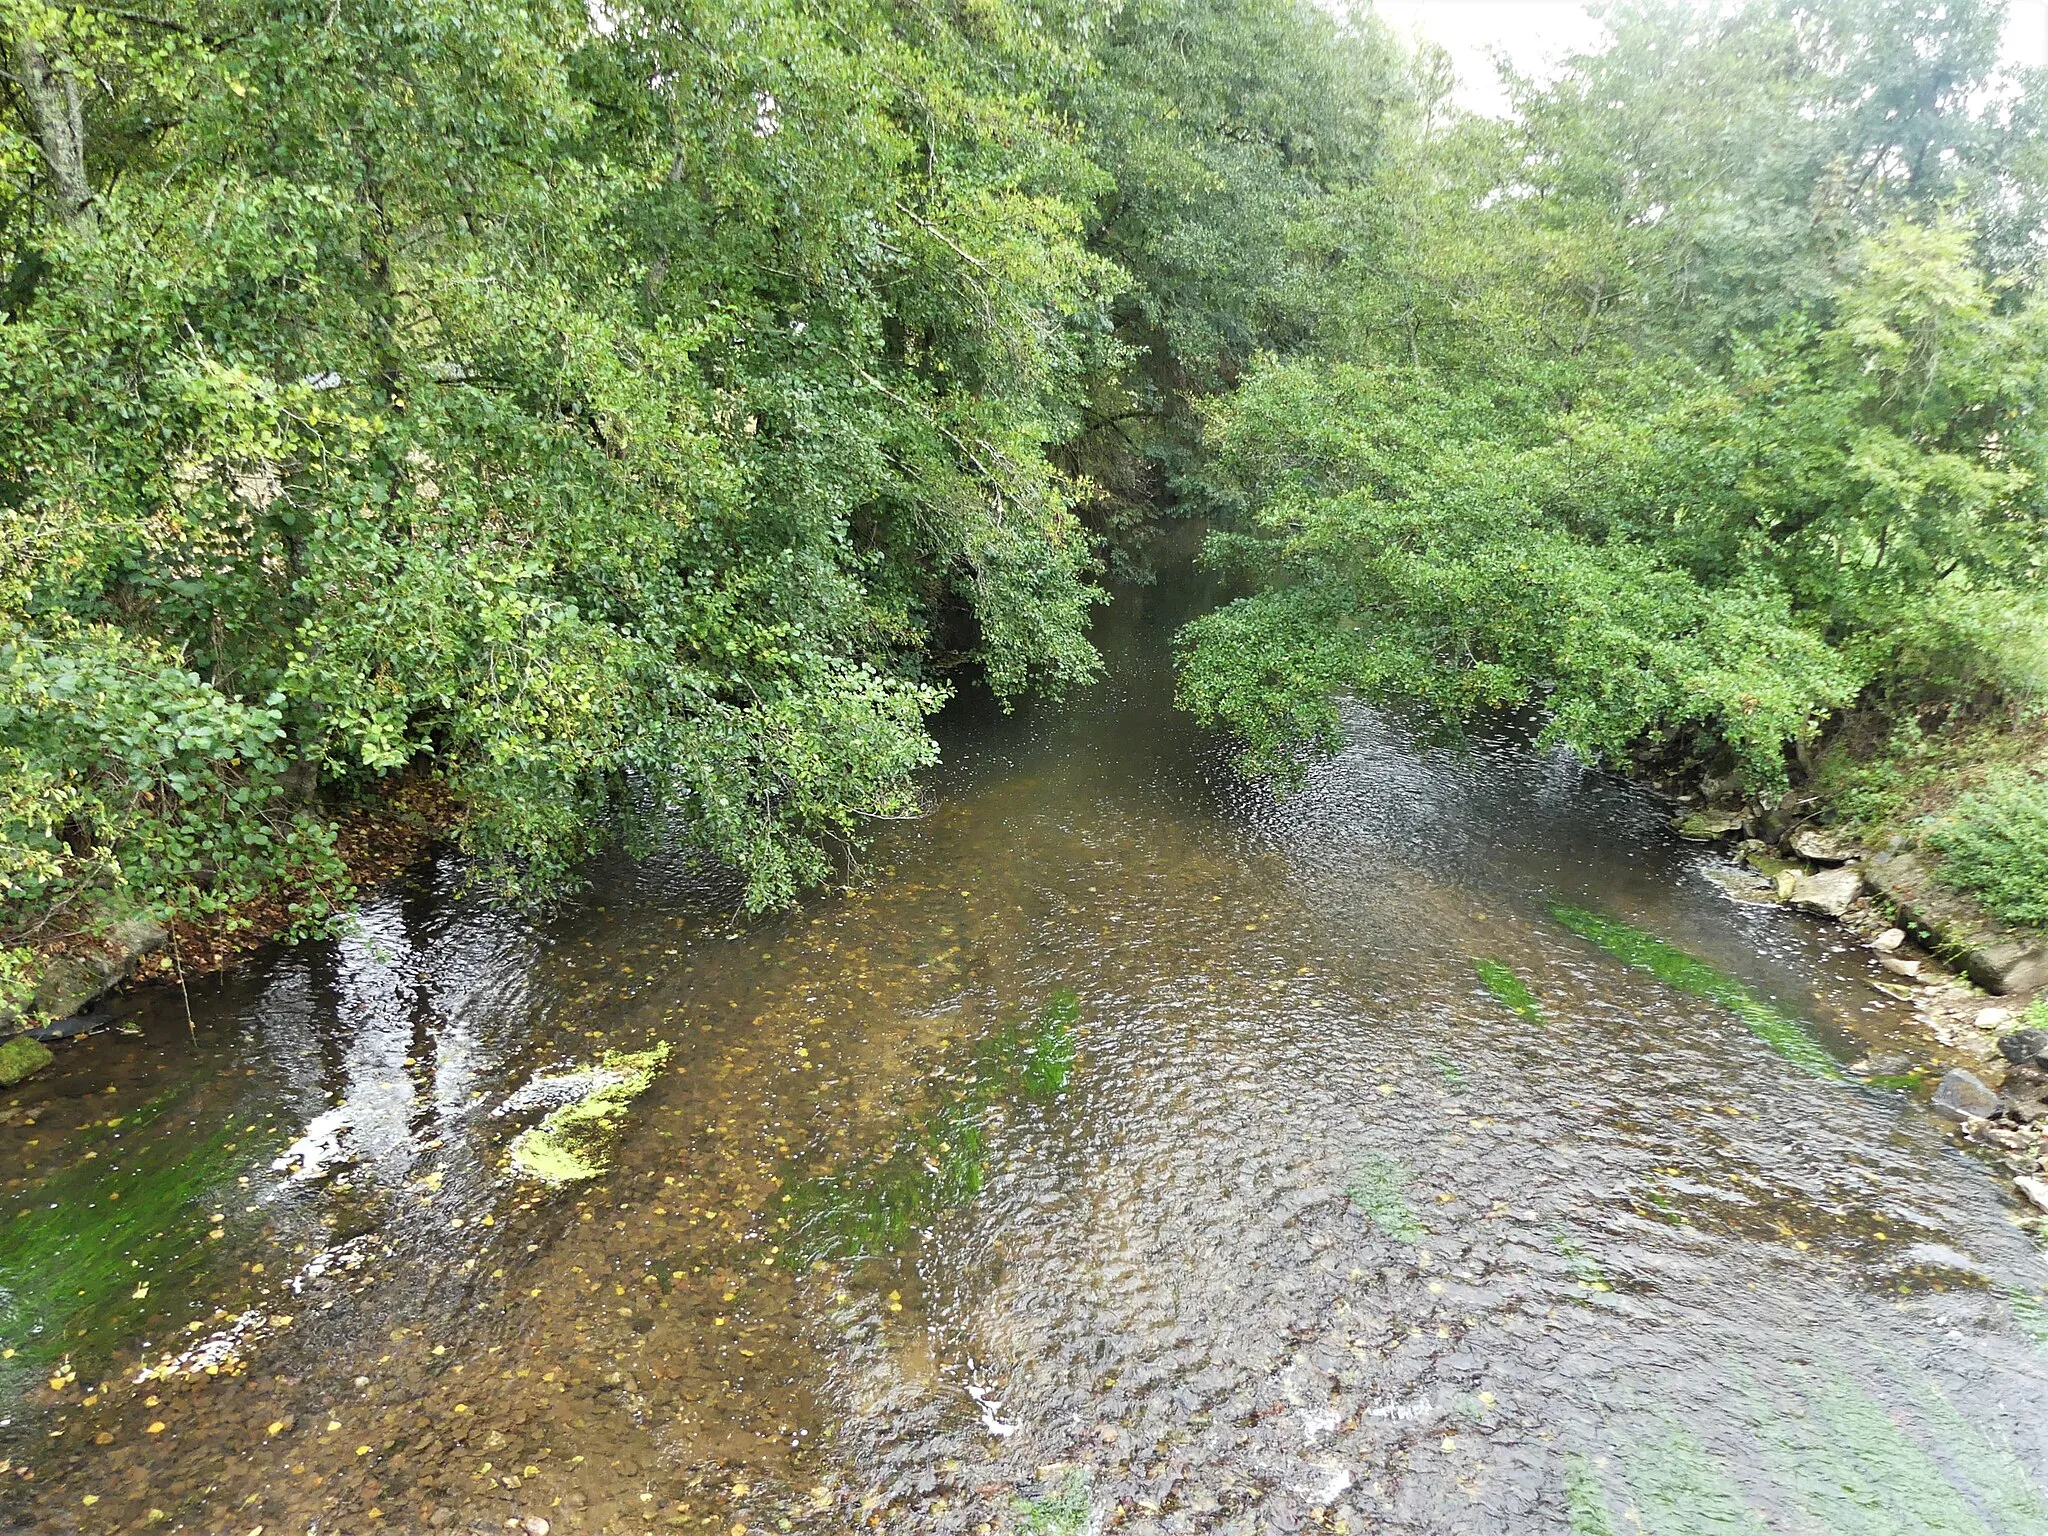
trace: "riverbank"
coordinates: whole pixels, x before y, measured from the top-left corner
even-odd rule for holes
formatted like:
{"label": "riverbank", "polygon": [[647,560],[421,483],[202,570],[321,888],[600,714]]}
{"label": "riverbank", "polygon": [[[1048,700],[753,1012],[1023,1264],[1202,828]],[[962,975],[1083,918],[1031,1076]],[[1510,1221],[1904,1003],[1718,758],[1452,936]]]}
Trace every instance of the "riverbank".
{"label": "riverbank", "polygon": [[219,973],[270,943],[328,935],[362,898],[412,868],[450,838],[461,821],[462,805],[432,773],[397,775],[371,795],[337,809],[328,819],[333,857],[316,884],[272,883],[249,898],[213,907],[166,912],[109,895],[78,901],[70,913],[39,913],[35,923],[0,939],[0,1037],[17,1030],[38,1031],[61,1025],[126,985],[175,985]]}

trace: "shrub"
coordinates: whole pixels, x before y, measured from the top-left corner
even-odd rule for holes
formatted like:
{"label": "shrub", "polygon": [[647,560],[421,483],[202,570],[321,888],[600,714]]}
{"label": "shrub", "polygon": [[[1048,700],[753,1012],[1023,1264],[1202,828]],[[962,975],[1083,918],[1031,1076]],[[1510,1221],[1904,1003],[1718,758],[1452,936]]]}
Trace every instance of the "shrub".
{"label": "shrub", "polygon": [[1929,839],[1945,856],[1939,878],[1952,887],[1976,895],[1991,912],[2010,923],[2048,927],[2048,780],[2010,776],[1960,797],[1949,817],[1932,831]]}

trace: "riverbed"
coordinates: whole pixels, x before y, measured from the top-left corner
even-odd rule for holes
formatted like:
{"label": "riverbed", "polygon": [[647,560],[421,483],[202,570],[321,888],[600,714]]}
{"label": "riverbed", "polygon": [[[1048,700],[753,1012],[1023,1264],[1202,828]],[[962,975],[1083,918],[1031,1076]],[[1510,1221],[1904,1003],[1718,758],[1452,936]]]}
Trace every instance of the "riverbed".
{"label": "riverbed", "polygon": [[[30,1532],[1026,1532],[1807,1533],[2048,1533],[2048,1265],[2003,1192],[1907,1086],[1874,1087],[1832,1065],[1926,1045],[1853,935],[1789,911],[1731,901],[1652,796],[1499,728],[1459,742],[1362,706],[1347,712],[1348,747],[1284,798],[1237,779],[1228,748],[1171,707],[1170,634],[1201,596],[1185,576],[1121,595],[1099,624],[1107,679],[1061,708],[954,707],[923,819],[883,825],[846,885],[769,920],[736,920],[730,890],[673,852],[601,863],[587,891],[543,915],[514,914],[468,890],[452,856],[368,903],[347,937],[272,953],[213,983],[129,1000],[130,1035],[94,1035],[2,1102],[0,1522]],[[523,1084],[666,1045],[654,1083],[625,1109],[602,1177],[557,1188],[514,1177],[506,1151],[546,1108]],[[1559,909],[1595,912],[1705,961],[1820,1049],[1787,1054],[1729,1010],[1629,967],[1558,919]],[[1005,1061],[1072,993],[1059,1073],[1039,1082]],[[1511,970],[1534,1001],[1518,1013],[1483,982],[1475,961]],[[895,1229],[853,1216],[894,1198]]]}

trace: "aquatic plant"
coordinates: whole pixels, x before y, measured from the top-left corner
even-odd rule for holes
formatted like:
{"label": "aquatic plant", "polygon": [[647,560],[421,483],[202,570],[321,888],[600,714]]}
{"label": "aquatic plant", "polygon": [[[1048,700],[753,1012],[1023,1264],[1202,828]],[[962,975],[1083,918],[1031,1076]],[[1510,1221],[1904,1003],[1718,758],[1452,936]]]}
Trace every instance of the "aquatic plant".
{"label": "aquatic plant", "polygon": [[1567,1457],[1566,1476],[1567,1519],[1573,1536],[1617,1536],[1607,1505],[1603,1485],[1589,1458],[1573,1452]]}
{"label": "aquatic plant", "polygon": [[1599,1263],[1566,1232],[1559,1230],[1552,1233],[1554,1247],[1567,1262],[1567,1266],[1575,1281],[1596,1292],[1612,1291],[1612,1285]]}
{"label": "aquatic plant", "polygon": [[844,1169],[786,1184],[782,1196],[783,1224],[790,1234],[782,1254],[785,1264],[800,1266],[824,1260],[858,1258],[901,1249],[938,1211],[965,1205],[981,1191],[985,1175],[987,1110],[1000,1096],[1046,1102],[1065,1088],[1077,1059],[1078,998],[1070,991],[1053,993],[1030,1021],[1006,1024],[976,1046],[966,1090],[944,1098],[924,1117],[904,1124],[885,1153],[854,1162]]}
{"label": "aquatic plant", "polygon": [[1821,1076],[1840,1076],[1836,1063],[1799,1022],[1758,999],[1739,982],[1693,956],[1615,918],[1561,902],[1550,907],[1557,921],[1631,967],[1647,971],[1671,987],[1714,1003],[1735,1014],[1758,1038],[1796,1065]]}
{"label": "aquatic plant", "polygon": [[593,1178],[604,1172],[609,1145],[628,1106],[651,1086],[671,1050],[665,1041],[638,1053],[606,1052],[595,1069],[537,1080],[525,1090],[555,1091],[572,1097],[514,1140],[508,1152],[509,1165],[517,1173],[551,1185]]}
{"label": "aquatic plant", "polygon": [[[215,1188],[229,1183],[248,1160],[229,1124],[190,1140],[162,1125],[176,1097],[167,1093],[121,1118],[126,1145],[118,1158],[81,1159],[39,1181],[0,1227],[0,1338],[12,1352],[13,1379],[4,1382],[6,1396],[19,1388],[28,1371],[39,1371],[67,1354],[95,1355],[119,1324],[167,1308],[205,1267],[211,1256],[203,1219]],[[102,1138],[80,1136],[77,1145]]]}
{"label": "aquatic plant", "polygon": [[1504,963],[1490,958],[1474,957],[1473,964],[1479,979],[1496,999],[1526,1021],[1541,1026],[1545,1021],[1541,1008],[1534,995],[1513,969]]}
{"label": "aquatic plant", "polygon": [[1397,1160],[1384,1154],[1374,1153],[1363,1159],[1354,1172],[1346,1194],[1370,1220],[1377,1232],[1396,1241],[1413,1244],[1428,1234],[1405,1196],[1411,1173]]}
{"label": "aquatic plant", "polygon": [[1016,1502],[1018,1536],[1081,1536],[1090,1528],[1092,1517],[1092,1501],[1086,1476],[1079,1468],[1068,1471],[1060,1486],[1055,1492],[1037,1499],[1021,1499]]}

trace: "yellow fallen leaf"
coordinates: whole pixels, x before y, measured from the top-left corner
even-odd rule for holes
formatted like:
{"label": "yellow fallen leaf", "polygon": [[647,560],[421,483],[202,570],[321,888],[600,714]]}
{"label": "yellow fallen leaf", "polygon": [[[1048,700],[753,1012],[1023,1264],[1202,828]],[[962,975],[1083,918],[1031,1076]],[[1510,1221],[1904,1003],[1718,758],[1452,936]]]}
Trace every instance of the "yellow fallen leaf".
{"label": "yellow fallen leaf", "polygon": [[146,1432],[150,1434],[157,1434],[162,1432],[167,1427],[163,1421],[155,1421],[147,1426]]}

